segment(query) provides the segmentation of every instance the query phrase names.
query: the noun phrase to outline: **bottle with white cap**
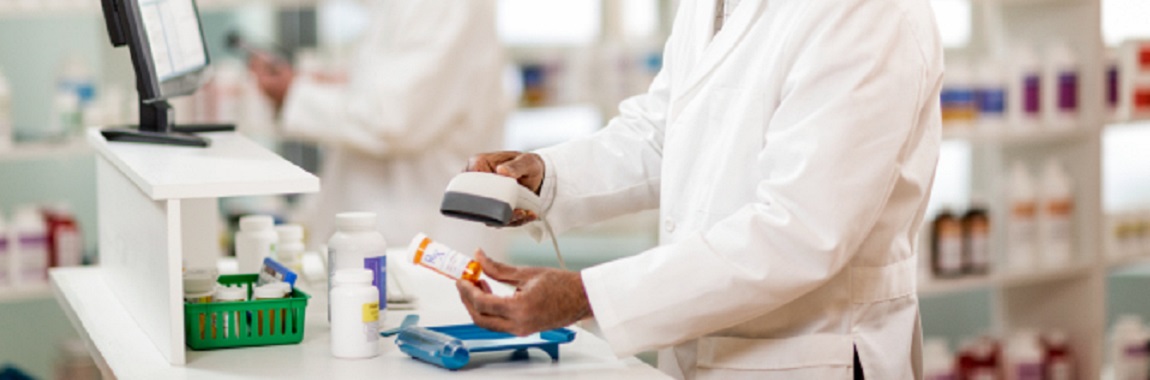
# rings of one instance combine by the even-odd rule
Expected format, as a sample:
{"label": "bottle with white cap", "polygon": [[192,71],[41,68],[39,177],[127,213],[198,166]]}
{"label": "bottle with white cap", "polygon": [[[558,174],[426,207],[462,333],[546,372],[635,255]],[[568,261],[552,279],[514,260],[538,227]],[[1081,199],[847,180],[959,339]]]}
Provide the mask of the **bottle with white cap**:
{"label": "bottle with white cap", "polygon": [[1037,207],[1036,194],[1034,182],[1026,166],[1021,162],[1015,162],[1010,173],[1010,204],[1007,235],[1008,242],[1007,259],[1007,267],[1013,271],[1023,271],[1032,269],[1035,264],[1037,232],[1036,221]]}
{"label": "bottle with white cap", "polygon": [[1043,352],[1036,333],[1032,331],[1024,330],[1015,334],[1009,339],[1006,350],[1005,380],[1043,380]]}
{"label": "bottle with white cap", "polygon": [[1059,41],[1051,44],[1047,50],[1047,58],[1045,62],[1045,82],[1042,87],[1044,102],[1043,107],[1044,119],[1049,127],[1060,128],[1073,128],[1078,120],[1079,78],[1079,67],[1074,53],[1065,42]]}
{"label": "bottle with white cap", "polygon": [[1150,334],[1142,323],[1141,317],[1135,315],[1121,315],[1111,331],[1109,355],[1114,374],[1113,378],[1119,380],[1145,379],[1150,368],[1146,346]]}
{"label": "bottle with white cap", "polygon": [[378,334],[380,322],[378,289],[372,286],[373,275],[371,271],[363,268],[337,270],[332,280],[334,286],[329,303],[331,307],[331,352],[334,357],[354,359],[359,358],[369,358],[378,356],[380,351]]}
{"label": "bottle with white cap", "polygon": [[276,244],[278,237],[274,228],[274,220],[271,216],[261,215],[249,215],[241,218],[239,223],[240,229],[235,236],[235,249],[239,273],[257,273],[265,257],[274,257]]}
{"label": "bottle with white cap", "polygon": [[1018,47],[1013,49],[1012,77],[1007,90],[1010,97],[1007,103],[1007,107],[1011,116],[1011,121],[1015,128],[1022,130],[1031,130],[1037,127],[1042,121],[1042,94],[1041,67],[1035,53],[1030,49],[1028,44],[1022,44]]}
{"label": "bottle with white cap", "polygon": [[304,234],[303,227],[297,224],[285,224],[274,227],[278,237],[278,243],[276,247],[276,260],[297,273],[302,273],[302,257],[305,250],[305,246],[303,242]]}
{"label": "bottle with white cap", "polygon": [[1059,267],[1068,265],[1071,260],[1074,233],[1073,224],[1074,199],[1071,180],[1065,168],[1055,159],[1051,158],[1046,163],[1043,174],[1041,217],[1039,239],[1044,242],[1043,257],[1044,264],[1051,267]]}
{"label": "bottle with white cap", "polygon": [[[328,293],[330,298],[333,286],[332,279],[336,271],[343,269],[369,269],[373,272],[372,284],[378,288],[378,306],[382,312],[386,307],[386,254],[387,244],[382,234],[376,230],[377,222],[377,214],[369,212],[347,212],[336,215],[336,231],[328,242],[328,270],[329,288]],[[329,302],[329,320],[331,320],[331,310]]]}
{"label": "bottle with white cap", "polygon": [[43,284],[47,282],[47,273],[49,258],[47,227],[37,206],[33,205],[23,205],[18,207],[13,217],[10,235],[10,241],[13,247],[14,272],[10,271],[13,275],[12,282],[17,286]]}

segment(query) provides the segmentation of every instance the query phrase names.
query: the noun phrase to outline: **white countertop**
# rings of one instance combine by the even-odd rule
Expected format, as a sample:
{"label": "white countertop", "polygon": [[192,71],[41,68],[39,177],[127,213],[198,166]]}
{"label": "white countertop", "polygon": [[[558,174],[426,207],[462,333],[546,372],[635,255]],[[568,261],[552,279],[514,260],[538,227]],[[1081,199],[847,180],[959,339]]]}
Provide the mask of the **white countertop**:
{"label": "white countertop", "polygon": [[171,146],[121,142],[107,142],[98,128],[88,130],[88,141],[100,155],[106,158],[129,178],[152,200],[196,198],[214,198],[253,195],[309,193],[318,191],[320,186],[318,178],[240,134],[233,132],[207,133],[199,134],[211,140],[211,146],[206,148]]}
{"label": "white countertop", "polygon": [[[667,376],[634,358],[616,359],[606,342],[584,330],[573,327],[577,334],[575,341],[560,346],[560,361],[552,362],[543,351],[531,350],[529,360],[511,361],[509,352],[474,354],[470,365],[458,371],[450,371],[413,359],[399,351],[392,338],[382,338],[380,342],[382,354],[377,358],[357,360],[336,359],[330,356],[329,329],[326,319],[326,299],[322,289],[313,289],[308,308],[304,340],[301,344],[204,351],[188,351],[186,367],[171,366],[162,358],[128,316],[102,280],[103,272],[98,268],[67,268],[52,271],[52,279],[57,297],[82,335],[97,353],[97,360],[120,379],[165,379],[314,378],[341,379],[411,379],[452,377],[474,379],[539,378],[592,379],[663,379]],[[430,326],[469,323],[470,319],[459,300],[453,281],[396,259],[394,252],[388,264],[393,271],[401,271],[407,289],[420,297],[417,312],[421,317],[420,325]],[[386,328],[396,327],[409,312],[387,311],[384,322]]]}

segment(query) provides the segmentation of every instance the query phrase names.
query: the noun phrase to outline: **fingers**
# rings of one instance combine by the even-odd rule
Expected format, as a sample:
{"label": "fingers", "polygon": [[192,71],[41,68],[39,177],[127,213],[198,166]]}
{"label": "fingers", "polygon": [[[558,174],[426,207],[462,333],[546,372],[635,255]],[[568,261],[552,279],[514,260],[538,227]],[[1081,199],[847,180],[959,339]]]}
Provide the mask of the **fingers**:
{"label": "fingers", "polygon": [[544,166],[542,160],[538,155],[531,153],[519,155],[512,159],[498,165],[495,172],[498,174],[514,178],[523,186],[538,194],[544,173]]}
{"label": "fingers", "polygon": [[496,173],[496,167],[505,162],[513,159],[521,154],[520,152],[508,151],[486,153],[477,155],[470,158],[465,171],[474,171],[481,172]]}
{"label": "fingers", "polygon": [[513,212],[513,216],[510,222],[509,221],[509,226],[513,227],[517,227],[533,222],[539,218],[536,213],[532,211],[520,209],[514,209]]}
{"label": "fingers", "polygon": [[481,327],[494,331],[513,333],[517,331],[517,323],[506,316],[509,308],[507,300],[485,292],[474,284],[461,280],[456,284],[460,294],[461,300],[475,324]]}
{"label": "fingers", "polygon": [[519,267],[504,264],[491,259],[481,250],[477,250],[475,258],[479,263],[487,275],[493,279],[514,286],[518,287],[523,279]]}

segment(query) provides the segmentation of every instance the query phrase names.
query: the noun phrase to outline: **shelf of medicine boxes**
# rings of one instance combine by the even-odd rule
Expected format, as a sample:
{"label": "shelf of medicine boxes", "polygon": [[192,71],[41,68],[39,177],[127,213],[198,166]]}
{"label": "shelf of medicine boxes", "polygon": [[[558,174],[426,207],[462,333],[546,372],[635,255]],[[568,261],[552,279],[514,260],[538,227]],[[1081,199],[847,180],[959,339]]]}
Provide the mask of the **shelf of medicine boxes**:
{"label": "shelf of medicine boxes", "polygon": [[1094,265],[1090,263],[1079,263],[1060,268],[1046,269],[1024,272],[995,273],[984,275],[974,275],[952,279],[931,279],[922,282],[918,289],[918,295],[923,298],[985,289],[1022,287],[1081,277],[1090,274],[1094,269]]}
{"label": "shelf of medicine boxes", "polygon": [[48,283],[27,286],[23,287],[8,287],[0,288],[0,304],[13,303],[26,301],[51,299],[53,296],[52,289]]}
{"label": "shelf of medicine boxes", "polygon": [[85,141],[81,136],[77,136],[64,141],[53,141],[23,142],[14,144],[10,149],[4,150],[0,150],[0,163],[8,162],[52,159],[91,154],[95,152]]}
{"label": "shelf of medicine boxes", "polygon": [[1037,145],[1079,140],[1086,138],[1096,132],[1088,128],[1079,127],[1059,128],[1044,128],[1038,127],[1028,130],[1022,130],[1008,126],[1004,126],[996,130],[976,127],[964,128],[966,127],[944,126],[942,138],[946,140],[957,141],[965,141],[974,144],[1009,145]]}

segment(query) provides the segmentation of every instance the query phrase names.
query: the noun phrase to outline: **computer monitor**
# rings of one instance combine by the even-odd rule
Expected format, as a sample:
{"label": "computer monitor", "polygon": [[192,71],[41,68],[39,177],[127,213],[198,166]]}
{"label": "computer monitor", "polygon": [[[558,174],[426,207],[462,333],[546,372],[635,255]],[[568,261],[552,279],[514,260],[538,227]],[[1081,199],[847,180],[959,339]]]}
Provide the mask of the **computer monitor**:
{"label": "computer monitor", "polygon": [[201,86],[207,74],[210,58],[205,44],[197,7],[194,0],[102,0],[103,12],[113,47],[129,46],[140,102],[140,124],[135,128],[116,128],[103,130],[103,135],[110,141],[122,141],[206,147],[210,140],[190,133],[235,130],[230,125],[174,126],[173,110],[166,100],[176,97],[192,94]]}

